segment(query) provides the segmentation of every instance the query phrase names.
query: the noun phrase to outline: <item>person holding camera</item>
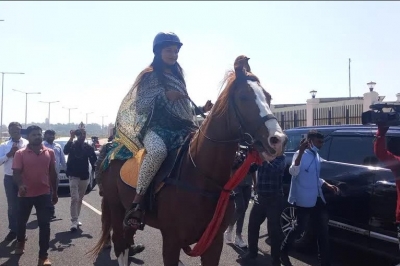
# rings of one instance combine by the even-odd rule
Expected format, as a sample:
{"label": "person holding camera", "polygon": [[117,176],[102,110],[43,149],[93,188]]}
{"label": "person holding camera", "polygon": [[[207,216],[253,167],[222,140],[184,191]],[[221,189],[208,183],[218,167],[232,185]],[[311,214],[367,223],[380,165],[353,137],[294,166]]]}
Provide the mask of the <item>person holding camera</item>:
{"label": "person holding camera", "polygon": [[397,156],[387,150],[386,143],[386,134],[390,126],[381,125],[383,124],[378,124],[378,129],[376,135],[376,139],[374,143],[374,152],[376,156],[381,162],[385,163],[385,166],[391,170],[395,177],[395,180],[397,192],[397,202],[395,214],[396,216],[397,231],[397,235],[399,243],[399,250],[400,248],[400,178],[399,180],[400,172],[400,156]]}
{"label": "person holding camera", "polygon": [[318,151],[322,148],[324,141],[324,135],[317,131],[312,130],[307,134],[307,138],[301,141],[299,150],[294,154],[291,165],[289,168],[289,172],[292,176],[288,202],[296,207],[297,223],[288,233],[281,246],[281,261],[284,266],[290,266],[292,265],[289,259],[288,254],[289,248],[295,240],[307,227],[310,222],[314,224],[313,228],[317,229],[318,243],[318,249],[320,264],[322,266],[330,266],[328,223],[329,219],[326,207],[326,202],[322,190],[322,186],[324,186],[336,194],[340,191],[337,187],[329,184],[324,180],[320,176],[321,163],[324,159],[319,156]]}
{"label": "person holding camera", "polygon": [[[70,211],[71,215],[71,223],[70,231],[76,231],[78,227],[83,224],[79,221],[80,210],[81,212],[82,201],[89,183],[89,160],[92,166],[92,171],[94,171],[97,158],[93,147],[86,143],[86,131],[83,129],[74,130],[70,130],[70,138],[64,148],[64,154],[68,156],[66,173],[69,178],[71,201]],[[78,138],[74,141],[75,136]]]}
{"label": "person holding camera", "polygon": [[[66,168],[66,162],[63,150],[60,144],[54,142],[56,134],[54,130],[46,130],[44,134],[44,139],[43,144],[45,147],[53,150],[55,155],[56,162],[55,166],[57,175],[62,172],[65,172]],[[55,219],[56,218],[55,213],[55,209],[54,205],[50,202],[50,206],[49,206],[51,213],[51,219]],[[59,180],[57,179],[56,189],[58,189]]]}

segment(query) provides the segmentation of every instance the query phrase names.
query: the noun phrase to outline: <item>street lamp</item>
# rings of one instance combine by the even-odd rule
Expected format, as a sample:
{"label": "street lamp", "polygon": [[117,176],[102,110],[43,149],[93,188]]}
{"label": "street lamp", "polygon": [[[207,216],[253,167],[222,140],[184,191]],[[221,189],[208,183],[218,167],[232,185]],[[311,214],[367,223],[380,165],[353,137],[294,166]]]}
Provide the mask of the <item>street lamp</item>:
{"label": "street lamp", "polygon": [[1,110],[0,127],[2,132],[3,120],[3,100],[4,96],[3,98],[4,90],[4,75],[9,74],[24,74],[26,73],[16,72],[0,72],[2,75],[2,84],[1,101]]}
{"label": "street lamp", "polygon": [[106,115],[101,116],[102,118],[102,134],[104,130],[104,118],[108,116]]}
{"label": "street lamp", "polygon": [[61,108],[68,109],[69,112],[67,113],[69,114],[68,117],[68,124],[70,124],[70,114],[71,110],[77,109],[79,108],[71,108],[63,107]]}
{"label": "street lamp", "polygon": [[88,125],[88,116],[89,114],[93,114],[95,112],[89,112],[91,113],[86,113],[86,125]]}
{"label": "street lamp", "polygon": [[311,92],[310,90],[310,93],[313,99],[314,98],[315,98],[317,91],[316,90],[312,90]]}
{"label": "street lamp", "polygon": [[13,91],[20,92],[20,93],[24,93],[26,95],[26,99],[25,114],[25,128],[27,125],[27,110],[28,94],[41,94],[41,92],[26,92],[14,89],[13,90]]}
{"label": "street lamp", "polygon": [[61,101],[50,101],[52,102],[48,101],[49,102],[43,101],[38,101],[42,103],[47,103],[49,105],[48,114],[48,130],[50,126],[50,107],[52,103],[57,103]]}
{"label": "street lamp", "polygon": [[370,92],[372,92],[374,88],[374,87],[376,84],[377,83],[370,81],[372,82],[367,83],[367,84],[369,87]]}

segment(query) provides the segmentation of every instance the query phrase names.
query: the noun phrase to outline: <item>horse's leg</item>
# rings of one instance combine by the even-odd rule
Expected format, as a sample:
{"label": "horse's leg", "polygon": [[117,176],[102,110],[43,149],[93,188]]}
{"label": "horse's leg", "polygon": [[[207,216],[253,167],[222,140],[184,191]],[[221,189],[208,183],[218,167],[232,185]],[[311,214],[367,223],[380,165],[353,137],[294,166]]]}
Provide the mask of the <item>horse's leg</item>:
{"label": "horse's leg", "polygon": [[129,242],[125,237],[123,227],[123,222],[125,211],[121,203],[120,206],[116,206],[111,210],[112,216],[112,239],[114,246],[114,251],[118,261],[119,266],[129,266]]}
{"label": "horse's leg", "polygon": [[201,265],[204,266],[218,266],[219,264],[221,254],[223,246],[223,233],[221,230],[216,236],[214,240],[209,247],[203,254],[201,257]]}
{"label": "horse's leg", "polygon": [[179,260],[181,248],[178,241],[177,240],[178,235],[172,232],[167,232],[162,231],[163,243],[163,248],[162,252],[164,264],[164,266],[178,266],[183,265]]}

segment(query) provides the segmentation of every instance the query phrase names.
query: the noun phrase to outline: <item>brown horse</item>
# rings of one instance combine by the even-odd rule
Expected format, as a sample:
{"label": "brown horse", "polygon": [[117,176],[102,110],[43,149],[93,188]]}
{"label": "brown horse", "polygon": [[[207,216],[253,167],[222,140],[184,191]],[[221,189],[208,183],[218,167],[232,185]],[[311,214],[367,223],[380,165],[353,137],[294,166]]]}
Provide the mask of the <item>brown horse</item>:
{"label": "brown horse", "polygon": [[[197,242],[200,238],[213,217],[219,195],[223,187],[229,179],[235,155],[240,141],[247,141],[255,144],[264,156],[264,160],[270,160],[283,153],[287,138],[272,113],[269,106],[271,97],[262,87],[258,78],[249,71],[248,58],[240,55],[235,62],[235,70],[225,77],[225,88],[221,93],[211,112],[191,139],[189,147],[184,153],[179,169],[179,179],[185,186],[166,185],[156,194],[157,206],[155,210],[146,213],[144,221],[147,225],[159,229],[163,239],[163,248],[162,252],[164,265],[169,266],[182,265],[179,259],[181,250]],[[125,161],[112,160],[107,170],[103,173],[104,201],[102,206],[103,218],[103,229],[102,236],[95,248],[93,254],[98,255],[112,227],[112,237],[115,252],[120,266],[128,266],[128,249],[131,243],[134,232],[124,232],[123,221],[125,210],[130,206],[135,195],[135,190],[124,183],[119,176],[120,170]],[[234,210],[233,202],[230,202],[218,232],[210,246],[201,256],[202,266],[218,266],[223,246],[223,233],[228,225]]]}

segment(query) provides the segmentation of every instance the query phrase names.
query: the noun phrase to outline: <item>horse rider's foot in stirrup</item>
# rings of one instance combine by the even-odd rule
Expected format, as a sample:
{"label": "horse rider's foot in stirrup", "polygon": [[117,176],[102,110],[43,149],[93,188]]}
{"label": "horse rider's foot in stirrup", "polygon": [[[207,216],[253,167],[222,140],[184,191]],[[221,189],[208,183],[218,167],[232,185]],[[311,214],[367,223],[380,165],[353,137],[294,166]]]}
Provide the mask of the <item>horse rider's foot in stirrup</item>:
{"label": "horse rider's foot in stirrup", "polygon": [[126,211],[125,216],[123,223],[124,223],[124,227],[128,227],[132,228],[136,230],[142,228],[142,225],[143,211],[140,207],[140,203],[132,203],[131,208]]}

